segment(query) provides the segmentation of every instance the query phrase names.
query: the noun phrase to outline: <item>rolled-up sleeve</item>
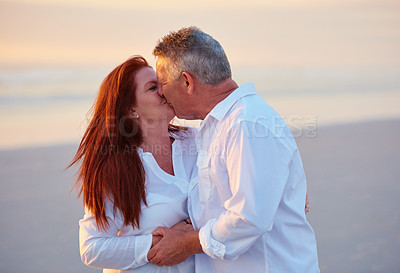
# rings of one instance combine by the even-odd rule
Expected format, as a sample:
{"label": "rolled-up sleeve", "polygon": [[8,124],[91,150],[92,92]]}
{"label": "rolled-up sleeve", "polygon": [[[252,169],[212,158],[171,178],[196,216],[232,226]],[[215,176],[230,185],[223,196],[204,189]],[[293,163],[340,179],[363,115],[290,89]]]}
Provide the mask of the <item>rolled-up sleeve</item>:
{"label": "rolled-up sleeve", "polygon": [[118,228],[114,221],[109,216],[108,218],[109,228],[105,231],[100,231],[96,225],[94,215],[89,212],[86,212],[84,218],[78,222],[80,227],[79,233],[80,251],[82,261],[87,265],[92,267],[124,270],[141,266],[148,262],[147,255],[152,243],[152,235],[150,234],[146,235],[118,237]]}
{"label": "rolled-up sleeve", "polygon": [[199,238],[204,252],[211,257],[230,260],[236,259],[250,248],[260,236],[272,229],[274,218],[284,191],[289,174],[289,167],[293,152],[288,146],[283,135],[279,136],[269,128],[257,122],[242,121],[230,130],[225,143],[224,153],[222,157],[225,162],[229,178],[229,185],[232,196],[224,202],[224,211],[216,218],[210,220],[199,230]]}
{"label": "rolled-up sleeve", "polygon": [[225,254],[225,245],[224,245],[216,240],[211,236],[211,230],[212,226],[216,220],[217,219],[213,219],[209,221],[208,221],[205,226],[202,227],[199,231],[199,235],[200,243],[204,252],[205,253],[209,256],[213,258],[218,258],[223,259]]}

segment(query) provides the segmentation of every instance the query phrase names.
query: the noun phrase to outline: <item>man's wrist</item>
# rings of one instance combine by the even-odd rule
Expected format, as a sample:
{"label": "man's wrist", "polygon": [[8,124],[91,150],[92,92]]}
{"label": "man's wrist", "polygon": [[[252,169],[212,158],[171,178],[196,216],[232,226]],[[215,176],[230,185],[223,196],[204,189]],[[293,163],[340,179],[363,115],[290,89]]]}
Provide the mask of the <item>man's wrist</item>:
{"label": "man's wrist", "polygon": [[202,247],[200,243],[199,236],[199,230],[194,230],[189,232],[188,232],[184,235],[186,236],[185,241],[187,242],[187,246],[188,250],[189,251],[193,254],[196,254],[203,253],[203,251]]}

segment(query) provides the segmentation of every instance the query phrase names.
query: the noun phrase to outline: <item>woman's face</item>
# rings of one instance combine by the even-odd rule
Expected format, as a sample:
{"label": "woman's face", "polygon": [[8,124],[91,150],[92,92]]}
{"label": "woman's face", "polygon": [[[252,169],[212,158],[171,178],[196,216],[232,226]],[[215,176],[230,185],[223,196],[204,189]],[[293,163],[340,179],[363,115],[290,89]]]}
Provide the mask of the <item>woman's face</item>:
{"label": "woman's face", "polygon": [[136,74],[136,82],[137,86],[136,91],[136,102],[133,108],[135,109],[135,113],[137,113],[142,121],[147,120],[155,121],[156,120],[169,122],[175,117],[175,113],[172,107],[167,103],[166,99],[158,95],[158,82],[155,71],[151,68],[145,67],[139,70]]}

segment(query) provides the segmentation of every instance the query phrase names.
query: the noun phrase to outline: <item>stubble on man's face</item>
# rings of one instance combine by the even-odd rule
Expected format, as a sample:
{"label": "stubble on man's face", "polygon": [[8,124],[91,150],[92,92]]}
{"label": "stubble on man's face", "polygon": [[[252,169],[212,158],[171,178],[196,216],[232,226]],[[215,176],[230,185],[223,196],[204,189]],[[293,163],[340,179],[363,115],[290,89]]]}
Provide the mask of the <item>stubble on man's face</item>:
{"label": "stubble on man's face", "polygon": [[182,78],[178,80],[173,80],[168,72],[168,68],[169,66],[167,62],[161,58],[157,58],[156,66],[157,76],[159,81],[160,87],[162,90],[162,95],[166,98],[167,102],[174,110],[177,117],[188,120],[199,119],[193,115],[193,107],[195,107],[195,102],[191,101],[186,92],[185,91],[184,85],[182,82]]}
{"label": "stubble on man's face", "polygon": [[170,106],[173,107],[177,115],[178,117],[179,115],[179,108],[180,110],[179,103],[180,99],[178,94],[179,82],[172,79],[170,77],[166,67],[165,61],[161,60],[163,59],[158,59],[156,65],[157,76],[159,83],[159,87],[161,90],[161,95],[164,96]]}
{"label": "stubble on man's face", "polygon": [[168,103],[171,103],[168,100],[169,95],[168,88],[171,82],[171,81],[165,68],[165,66],[160,58],[159,60],[158,58],[156,65],[156,73],[159,83],[160,86],[159,87],[161,90],[162,91],[158,93],[160,94],[166,98]]}

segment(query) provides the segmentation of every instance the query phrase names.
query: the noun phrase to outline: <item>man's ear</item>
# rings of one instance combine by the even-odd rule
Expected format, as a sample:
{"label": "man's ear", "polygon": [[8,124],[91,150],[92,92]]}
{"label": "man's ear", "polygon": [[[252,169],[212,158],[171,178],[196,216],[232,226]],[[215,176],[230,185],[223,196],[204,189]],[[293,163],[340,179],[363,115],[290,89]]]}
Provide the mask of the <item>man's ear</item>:
{"label": "man's ear", "polygon": [[194,80],[193,76],[186,72],[182,72],[182,84],[185,86],[183,86],[188,94],[191,95],[193,94],[194,86]]}

